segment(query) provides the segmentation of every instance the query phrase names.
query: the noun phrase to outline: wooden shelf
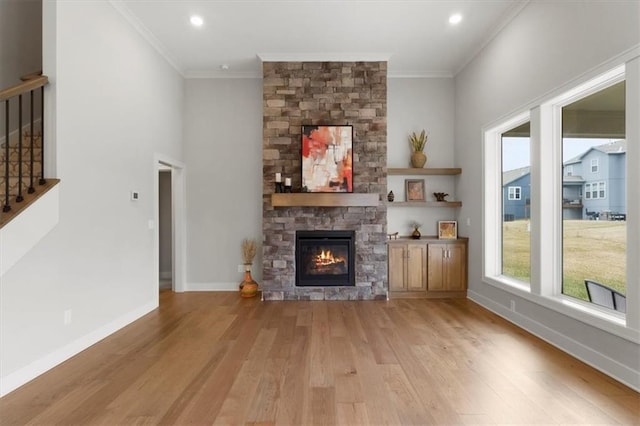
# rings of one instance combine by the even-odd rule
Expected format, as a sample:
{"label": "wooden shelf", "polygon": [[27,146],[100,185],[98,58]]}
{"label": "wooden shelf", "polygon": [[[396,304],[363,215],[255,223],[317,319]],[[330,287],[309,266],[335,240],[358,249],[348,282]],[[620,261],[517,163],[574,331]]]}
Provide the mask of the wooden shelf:
{"label": "wooden shelf", "polygon": [[378,206],[380,196],[376,193],[273,193],[271,196],[272,207],[279,207],[361,207]]}
{"label": "wooden shelf", "polygon": [[457,208],[462,206],[462,202],[460,201],[439,202],[435,201],[429,201],[425,202],[417,201],[413,201],[411,202],[386,202],[387,206],[415,207],[436,207],[453,208]]}
{"label": "wooden shelf", "polygon": [[387,175],[458,175],[462,172],[461,168],[387,168]]}

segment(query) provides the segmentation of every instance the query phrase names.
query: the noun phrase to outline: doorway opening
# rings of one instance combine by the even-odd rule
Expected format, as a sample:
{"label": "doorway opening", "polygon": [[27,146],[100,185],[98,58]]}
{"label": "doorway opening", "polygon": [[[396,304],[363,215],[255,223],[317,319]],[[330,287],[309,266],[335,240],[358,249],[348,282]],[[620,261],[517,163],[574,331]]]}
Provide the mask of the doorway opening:
{"label": "doorway opening", "polygon": [[154,284],[155,290],[159,296],[161,290],[168,290],[176,292],[185,292],[186,270],[185,205],[186,201],[184,189],[185,185],[184,181],[185,171],[182,163],[167,157],[155,155],[154,163],[155,198],[154,202],[155,212],[155,259]]}
{"label": "doorway opening", "polygon": [[159,290],[173,289],[173,275],[172,254],[173,250],[172,231],[173,226],[172,213],[172,201],[171,180],[172,176],[171,167],[167,166],[161,164],[159,170],[159,186],[158,197],[159,203],[158,207],[159,211],[158,218],[159,250],[158,252],[159,262]]}

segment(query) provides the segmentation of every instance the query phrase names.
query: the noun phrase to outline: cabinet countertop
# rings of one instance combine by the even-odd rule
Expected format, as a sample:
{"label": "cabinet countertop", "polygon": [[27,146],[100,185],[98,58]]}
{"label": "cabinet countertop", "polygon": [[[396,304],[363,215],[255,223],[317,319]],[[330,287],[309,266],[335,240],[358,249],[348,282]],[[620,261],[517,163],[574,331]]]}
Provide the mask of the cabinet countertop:
{"label": "cabinet countertop", "polygon": [[468,237],[459,237],[456,239],[440,239],[435,235],[431,236],[423,236],[419,239],[414,239],[409,236],[400,236],[396,239],[387,239],[387,243],[392,244],[420,243],[468,243]]}

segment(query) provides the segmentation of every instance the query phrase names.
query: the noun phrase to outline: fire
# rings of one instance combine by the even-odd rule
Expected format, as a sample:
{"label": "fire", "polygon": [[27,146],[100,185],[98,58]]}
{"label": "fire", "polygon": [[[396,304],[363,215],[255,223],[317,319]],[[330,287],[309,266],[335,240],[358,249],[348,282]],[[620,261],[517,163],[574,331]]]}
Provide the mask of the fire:
{"label": "fire", "polygon": [[316,266],[326,266],[338,263],[344,263],[344,259],[340,257],[335,257],[330,250],[322,250],[320,254],[316,256],[316,261],[315,259]]}

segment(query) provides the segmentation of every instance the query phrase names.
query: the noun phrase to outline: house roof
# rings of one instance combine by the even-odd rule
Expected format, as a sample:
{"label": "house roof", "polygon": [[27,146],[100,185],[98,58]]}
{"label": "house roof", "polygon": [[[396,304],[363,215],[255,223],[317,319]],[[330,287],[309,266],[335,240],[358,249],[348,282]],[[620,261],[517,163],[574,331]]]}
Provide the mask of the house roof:
{"label": "house roof", "polygon": [[572,175],[574,176],[563,176],[563,184],[572,184],[576,185],[581,184],[585,182],[584,178],[582,176],[578,176]]}
{"label": "house roof", "polygon": [[521,177],[526,175],[530,173],[530,166],[520,168],[503,172],[503,186],[508,184],[516,180]]}
{"label": "house roof", "polygon": [[601,145],[591,147],[591,148],[579,155],[568,160],[563,163],[563,165],[567,165],[574,164],[581,162],[582,158],[586,155],[593,150],[596,150],[606,154],[621,154],[626,153],[627,148],[627,144],[626,139],[616,140],[616,141]]}

